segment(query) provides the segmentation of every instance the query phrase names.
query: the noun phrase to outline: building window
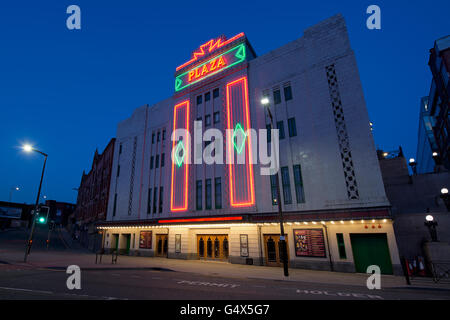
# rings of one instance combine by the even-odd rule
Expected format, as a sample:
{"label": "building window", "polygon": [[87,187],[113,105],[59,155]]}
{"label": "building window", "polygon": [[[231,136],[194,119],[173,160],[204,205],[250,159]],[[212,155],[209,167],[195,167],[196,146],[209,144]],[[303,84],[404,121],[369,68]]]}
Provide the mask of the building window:
{"label": "building window", "polygon": [[152,145],[155,141],[155,133],[152,133],[152,137],[151,139],[152,141]]}
{"label": "building window", "polygon": [[211,116],[209,115],[205,115],[205,127],[210,126],[211,124]]}
{"label": "building window", "polygon": [[155,157],[151,156],[150,161],[150,170],[153,169],[154,163],[154,158]]}
{"label": "building window", "polygon": [[161,133],[159,130],[157,133],[157,142],[161,141],[160,140],[160,137]]}
{"label": "building window", "polygon": [[271,125],[269,124],[266,125],[267,135],[267,142],[270,143],[271,141]]}
{"label": "building window", "polygon": [[293,100],[292,99],[292,90],[290,84],[288,84],[284,86],[284,93],[285,101]]}
{"label": "building window", "polygon": [[342,233],[338,233],[336,234],[337,238],[337,241],[339,253],[340,259],[347,259],[345,246],[343,234]]}
{"label": "building window", "polygon": [[159,168],[159,155],[156,155],[155,164],[155,168]]}
{"label": "building window", "polygon": [[119,154],[123,153],[122,152],[122,144],[120,144],[119,147]]}
{"label": "building window", "polygon": [[221,182],[221,178],[219,177],[220,178],[215,178],[215,208],[217,209],[221,209],[222,207],[222,197]]}
{"label": "building window", "polygon": [[278,121],[277,124],[277,128],[279,131],[279,139],[281,140],[285,138],[284,124],[283,121]]}
{"label": "building window", "polygon": [[304,203],[305,201],[304,191],[302,177],[301,170],[301,166],[299,165],[294,165],[293,168],[295,185],[295,189],[296,193],[297,203]]}
{"label": "building window", "polygon": [[118,165],[117,170],[117,177],[119,177],[120,173],[120,165]]}
{"label": "building window", "polygon": [[150,214],[151,212],[151,194],[152,190],[150,187],[148,190],[148,197],[147,210],[147,214]]}
{"label": "building window", "polygon": [[220,88],[217,88],[213,90],[213,97],[214,99],[219,97],[220,92],[219,89]]}
{"label": "building window", "polygon": [[117,192],[114,197],[113,210],[113,216],[117,215],[116,214],[117,200]]}
{"label": "building window", "polygon": [[165,153],[162,153],[161,158],[161,167],[164,167],[165,163]]}
{"label": "building window", "polygon": [[197,105],[200,105],[202,102],[202,95],[198,95],[200,96],[197,96],[196,101],[197,99]]}
{"label": "building window", "polygon": [[277,88],[273,90],[274,104],[280,104],[281,102],[281,92],[279,88]]}
{"label": "building window", "polygon": [[208,101],[210,101],[211,96],[210,92],[206,92],[208,93],[205,93],[205,102]]}
{"label": "building window", "polygon": [[284,204],[291,204],[292,202],[290,184],[290,180],[288,167],[282,167],[281,170],[282,180],[283,190]]}
{"label": "building window", "polygon": [[297,134],[295,118],[289,118],[288,120],[288,124],[289,136],[292,137],[296,136]]}
{"label": "building window", "polygon": [[211,183],[211,179],[206,179],[205,182],[205,207],[207,210],[211,209],[212,205]]}
{"label": "building window", "polygon": [[166,134],[166,129],[163,129],[162,134],[162,139],[164,142]]}
{"label": "building window", "polygon": [[163,205],[163,187],[160,187],[159,198],[159,213],[162,213]]}
{"label": "building window", "polygon": [[214,124],[216,124],[220,122],[220,112],[218,111],[216,112],[214,112],[213,117],[214,117],[213,122],[214,120]]}
{"label": "building window", "polygon": [[271,187],[272,205],[276,205],[277,203],[277,193],[276,180],[277,176],[275,175],[271,175],[270,177]]}
{"label": "building window", "polygon": [[201,180],[197,180],[196,183],[196,210],[202,210],[202,182]]}
{"label": "building window", "polygon": [[153,194],[153,211],[152,211],[154,215],[156,212],[156,208],[157,210],[156,206],[157,202],[156,203],[157,199],[157,189],[155,186]]}

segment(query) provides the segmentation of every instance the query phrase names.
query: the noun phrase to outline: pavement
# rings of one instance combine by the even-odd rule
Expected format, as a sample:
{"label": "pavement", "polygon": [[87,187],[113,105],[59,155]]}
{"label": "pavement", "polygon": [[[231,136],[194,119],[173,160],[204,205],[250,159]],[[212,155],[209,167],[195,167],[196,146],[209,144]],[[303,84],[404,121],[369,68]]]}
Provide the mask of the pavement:
{"label": "pavement", "polygon": [[[184,260],[150,257],[119,256],[116,264],[111,264],[111,255],[103,255],[101,264],[95,264],[96,255],[78,246],[69,247],[61,235],[55,232],[48,250],[44,245],[47,234],[41,230],[37,232],[31,253],[28,258],[27,264],[23,262],[24,252],[24,238],[18,230],[0,234],[0,298],[11,299],[19,298],[42,299],[56,298],[63,299],[116,299],[250,299],[327,299],[450,299],[450,282],[446,279],[436,284],[430,279],[413,280],[413,286],[407,286],[404,277],[385,275],[381,276],[381,290],[368,290],[366,284],[368,274],[330,272],[299,269],[290,269],[289,277],[283,277],[282,268],[259,266],[240,265],[223,262],[195,260]],[[80,267],[83,279],[83,291],[74,293],[66,288],[66,270],[69,265],[76,265]]]}

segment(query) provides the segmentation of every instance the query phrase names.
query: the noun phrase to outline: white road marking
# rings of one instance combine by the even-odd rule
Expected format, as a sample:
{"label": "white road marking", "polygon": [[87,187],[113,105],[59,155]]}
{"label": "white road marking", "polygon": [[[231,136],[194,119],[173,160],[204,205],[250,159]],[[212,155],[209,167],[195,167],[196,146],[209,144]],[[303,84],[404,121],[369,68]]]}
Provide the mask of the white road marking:
{"label": "white road marking", "polygon": [[235,288],[241,285],[237,284],[221,283],[206,282],[198,281],[194,281],[182,280],[177,282],[179,284],[183,284],[201,286],[217,287],[228,288]]}
{"label": "white road marking", "polygon": [[36,290],[29,289],[17,288],[1,287],[0,288],[1,289],[7,290],[20,291],[28,292],[41,293],[48,294],[52,294],[54,293],[50,291]]}
{"label": "white road marking", "polygon": [[335,292],[316,290],[302,290],[298,289],[297,288],[296,293],[302,294],[321,295],[339,297],[359,298],[370,299],[384,300],[384,298],[380,296],[376,295],[366,294],[361,293],[343,292]]}

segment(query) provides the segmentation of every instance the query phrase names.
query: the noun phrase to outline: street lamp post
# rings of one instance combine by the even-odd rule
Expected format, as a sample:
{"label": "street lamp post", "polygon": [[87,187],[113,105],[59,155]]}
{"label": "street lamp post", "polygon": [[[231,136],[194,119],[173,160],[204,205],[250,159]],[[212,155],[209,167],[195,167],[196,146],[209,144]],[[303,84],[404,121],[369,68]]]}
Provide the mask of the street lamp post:
{"label": "street lamp post", "polygon": [[438,224],[435,220],[434,222],[434,217],[431,215],[427,215],[425,219],[427,220],[424,223],[425,225],[428,229],[430,233],[432,243],[433,242],[437,242],[437,234],[436,227]]}
{"label": "street lamp post", "polygon": [[19,187],[11,187],[9,197],[9,202],[13,201],[12,200],[12,196],[14,191],[18,191],[20,190]]}
{"label": "street lamp post", "polygon": [[36,219],[36,215],[37,215],[40,196],[41,189],[46,165],[46,163],[48,155],[45,153],[33,148],[33,147],[29,145],[25,145],[24,147],[23,145],[23,150],[27,152],[31,152],[33,151],[38,153],[44,156],[44,160],[38,192],[36,200],[34,214],[32,220],[32,225],[26,246],[24,260],[24,262],[27,262],[27,258],[32,246],[32,240],[35,227]]}
{"label": "street lamp post", "polygon": [[414,158],[410,158],[409,160],[409,164],[411,167],[413,174],[416,175],[417,173],[417,167],[416,169],[417,163]]}
{"label": "street lamp post", "polygon": [[[275,175],[276,182],[277,196],[277,201],[279,218],[280,228],[280,239],[279,244],[281,245],[282,259],[283,264],[284,276],[289,277],[287,254],[287,249],[285,237],[283,216],[282,209],[280,189],[279,182],[278,169],[277,154],[276,156],[277,151],[274,147],[274,153],[276,164],[277,171]],[[274,127],[272,114],[271,114],[269,106],[269,99],[265,96],[261,101],[262,105],[267,109],[268,113],[271,123],[271,128]]]}
{"label": "street lamp post", "polygon": [[440,196],[444,203],[448,212],[450,212],[450,197],[448,189],[444,187],[444,188],[441,189],[441,194]]}

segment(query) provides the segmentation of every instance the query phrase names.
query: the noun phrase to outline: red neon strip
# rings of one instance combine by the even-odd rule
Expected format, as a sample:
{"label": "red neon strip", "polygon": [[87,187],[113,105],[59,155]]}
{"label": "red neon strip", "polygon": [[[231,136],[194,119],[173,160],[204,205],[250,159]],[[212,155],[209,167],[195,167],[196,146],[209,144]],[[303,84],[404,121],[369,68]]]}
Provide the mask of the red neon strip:
{"label": "red neon strip", "polygon": [[181,219],[162,220],[158,220],[158,223],[171,223],[190,222],[203,222],[222,221],[226,221],[241,220],[244,218],[241,216],[237,216],[233,217],[226,217],[206,218],[201,218]]}
{"label": "red neon strip", "polygon": [[[176,70],[177,71],[194,62],[198,60],[199,58],[197,57],[201,57],[203,56],[207,53],[211,53],[211,52],[220,48],[228,44],[245,35],[243,32],[242,32],[231,38],[222,43],[222,38],[216,39],[217,40],[212,39],[205,43],[200,46],[198,51],[193,52],[193,58],[185,63],[177,67]],[[206,47],[208,46],[210,47],[206,50],[209,52],[205,52],[204,48]]]}
{"label": "red neon strip", "polygon": [[[185,142],[185,150],[186,154],[184,156],[184,176],[185,174],[183,201],[183,207],[175,207],[173,200],[174,196],[174,183],[175,163],[176,162],[172,161],[171,186],[171,192],[170,203],[171,211],[175,212],[176,211],[186,211],[188,206],[188,201],[187,203],[188,195],[188,167],[187,163],[188,153],[190,149],[189,140],[186,136],[184,140]],[[178,111],[177,109],[185,105],[186,105],[185,118],[185,127],[188,133],[189,131],[189,99],[178,104],[174,108],[174,125],[173,130],[176,131],[177,121],[177,115]],[[172,143],[172,151],[175,147],[175,139]]]}
{"label": "red neon strip", "polygon": [[[230,107],[231,100],[230,95],[230,87],[242,81],[243,89],[243,101],[245,113],[245,125],[248,136],[248,145],[247,149],[248,159],[246,159],[246,165],[249,171],[246,177],[247,182],[247,190],[250,194],[250,199],[246,202],[235,202],[233,188],[236,184],[235,176],[233,178],[233,164],[229,163],[228,165],[229,169],[230,197],[230,203],[232,207],[245,207],[254,205],[255,202],[254,197],[254,185],[253,174],[252,155],[252,144],[250,130],[250,120],[247,77],[245,76],[228,83],[227,83],[226,87],[227,103],[227,115],[228,129],[233,130],[232,123],[232,111]],[[228,146],[229,148],[228,153],[229,157],[234,155],[234,151],[230,142]],[[248,190],[249,185],[251,190]],[[228,140],[231,137],[227,137]]]}

